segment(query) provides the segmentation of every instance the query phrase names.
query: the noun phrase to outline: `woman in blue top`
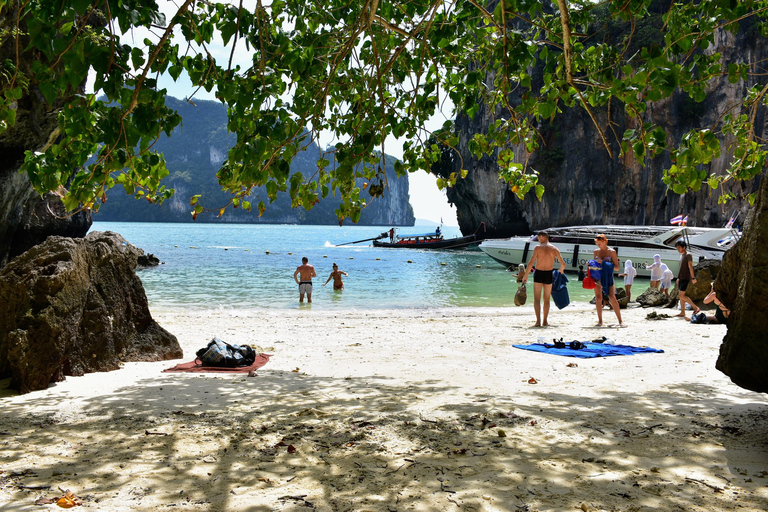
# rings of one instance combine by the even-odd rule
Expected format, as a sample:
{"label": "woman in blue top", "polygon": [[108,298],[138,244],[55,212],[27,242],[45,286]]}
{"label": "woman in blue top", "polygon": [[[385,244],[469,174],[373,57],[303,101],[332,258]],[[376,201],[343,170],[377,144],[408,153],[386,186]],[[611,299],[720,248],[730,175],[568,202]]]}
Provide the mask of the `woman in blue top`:
{"label": "woman in blue top", "polygon": [[600,234],[595,238],[595,242],[598,247],[593,253],[594,257],[602,266],[600,279],[601,281],[601,286],[595,286],[596,305],[598,320],[598,327],[603,325],[602,313],[603,303],[603,295],[607,293],[610,304],[618,320],[619,327],[626,327],[622,320],[619,305],[615,295],[614,272],[620,269],[618,257],[616,251],[608,247],[608,242],[607,238],[604,234]]}

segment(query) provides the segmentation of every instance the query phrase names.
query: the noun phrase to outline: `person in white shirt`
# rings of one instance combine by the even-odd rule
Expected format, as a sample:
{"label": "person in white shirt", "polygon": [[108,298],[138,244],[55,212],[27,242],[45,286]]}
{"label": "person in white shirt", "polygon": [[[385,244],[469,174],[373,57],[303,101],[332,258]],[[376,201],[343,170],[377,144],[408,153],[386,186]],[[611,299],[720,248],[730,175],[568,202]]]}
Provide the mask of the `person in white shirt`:
{"label": "person in white shirt", "polygon": [[667,265],[662,263],[660,266],[662,271],[660,283],[660,291],[664,292],[667,297],[669,297],[669,290],[671,287],[671,283],[674,277],[674,273],[667,267]]}
{"label": "person in white shirt", "polygon": [[624,278],[624,287],[627,295],[628,301],[631,301],[631,288],[633,284],[634,279],[637,274],[637,272],[632,263],[631,260],[626,260],[624,273],[617,275]]}

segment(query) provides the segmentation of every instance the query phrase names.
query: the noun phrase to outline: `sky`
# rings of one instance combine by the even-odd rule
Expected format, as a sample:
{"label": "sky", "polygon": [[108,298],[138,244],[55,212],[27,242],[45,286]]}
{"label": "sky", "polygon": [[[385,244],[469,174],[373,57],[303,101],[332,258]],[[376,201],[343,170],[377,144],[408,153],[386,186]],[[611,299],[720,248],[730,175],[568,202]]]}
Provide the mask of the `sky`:
{"label": "sky", "polygon": [[[418,171],[409,174],[410,192],[410,202],[414,210],[414,214],[417,219],[422,219],[450,226],[457,226],[456,210],[447,200],[446,192],[438,189],[435,177],[423,171]],[[167,89],[168,95],[181,99],[188,97],[195,93],[194,98],[217,101],[213,93],[208,93],[203,89],[195,90],[190,83],[183,74],[176,83],[168,77],[160,77],[158,86]],[[452,104],[443,105],[443,112],[439,112],[427,123],[426,128],[431,129],[436,129],[442,126],[446,119],[451,118]],[[386,153],[397,158],[403,158],[402,146],[405,139],[396,139],[389,137],[385,142]],[[230,55],[230,49],[220,44],[211,44],[208,49],[216,59],[228,59]],[[233,64],[240,64],[245,70],[250,66],[251,57],[241,46],[239,51],[235,52]],[[122,36],[130,44],[136,44],[151,34],[138,30]],[[161,9],[165,12],[169,20],[173,13],[174,8],[173,3],[164,4],[160,2]],[[321,144],[331,142],[320,140]]]}

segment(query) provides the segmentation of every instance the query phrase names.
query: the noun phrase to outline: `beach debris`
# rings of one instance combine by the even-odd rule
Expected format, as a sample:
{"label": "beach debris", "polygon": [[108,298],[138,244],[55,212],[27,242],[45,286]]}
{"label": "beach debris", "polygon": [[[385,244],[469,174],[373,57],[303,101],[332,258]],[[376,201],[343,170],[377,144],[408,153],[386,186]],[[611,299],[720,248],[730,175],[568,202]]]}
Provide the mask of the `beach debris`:
{"label": "beach debris", "polygon": [[500,429],[498,429],[497,433],[499,437],[506,437],[506,434],[504,430]]}
{"label": "beach debris", "polygon": [[267,250],[266,249],[265,254],[270,254],[270,252],[271,251]]}
{"label": "beach debris", "polygon": [[671,318],[671,316],[665,313],[660,314],[655,311],[652,312],[648,314],[647,313],[646,319],[649,320],[658,320],[667,319]]}
{"label": "beach debris", "polygon": [[476,268],[482,268],[482,266],[478,264],[477,266],[476,264]]}
{"label": "beach debris", "polygon": [[71,508],[77,506],[81,506],[82,502],[75,494],[70,491],[59,488],[63,495],[53,498],[39,498],[33,503],[36,505],[40,505],[55,504],[62,508]]}
{"label": "beach debris", "polygon": [[297,367],[293,370],[290,370],[292,371],[290,372],[297,373],[300,371],[299,367]]}
{"label": "beach debris", "polygon": [[315,505],[311,502],[310,502],[305,499],[307,495],[288,495],[279,497],[278,498],[279,501],[293,501],[301,503],[305,507],[315,508]]}
{"label": "beach debris", "polygon": [[576,363],[569,363],[565,366],[570,367],[578,367],[578,364]]}
{"label": "beach debris", "polygon": [[407,263],[413,263],[413,261],[411,260],[407,260]]}
{"label": "beach debris", "polygon": [[149,436],[150,435],[168,436],[170,434],[163,432],[150,432],[149,430],[145,430],[145,435]]}
{"label": "beach debris", "polygon": [[527,382],[530,384],[537,384],[538,382],[535,378],[531,377],[530,377]]}
{"label": "beach debris", "polygon": [[217,460],[215,456],[211,455],[207,455],[201,460],[206,463],[213,463],[217,462]]}

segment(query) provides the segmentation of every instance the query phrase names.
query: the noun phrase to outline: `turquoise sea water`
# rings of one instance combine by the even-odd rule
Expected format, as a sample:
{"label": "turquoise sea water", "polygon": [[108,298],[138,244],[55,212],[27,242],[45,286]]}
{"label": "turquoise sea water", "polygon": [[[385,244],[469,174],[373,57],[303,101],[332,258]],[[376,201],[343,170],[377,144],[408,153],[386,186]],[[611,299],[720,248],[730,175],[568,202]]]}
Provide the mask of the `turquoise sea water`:
{"label": "turquoise sea water", "polygon": [[[377,236],[390,227],[352,226],[329,226],[94,222],[91,231],[116,231],[134,245],[156,255],[165,264],[139,272],[152,308],[298,308],[298,288],[293,279],[293,273],[305,255],[315,267],[319,276],[314,280],[313,309],[351,309],[449,307],[488,307],[511,306],[517,286],[514,276],[479,250],[441,251],[375,248],[368,242],[337,247],[336,244]],[[330,273],[333,261],[350,276],[344,278],[345,290],[340,292],[332,290],[332,281],[323,287]],[[593,295],[570,275],[569,291],[572,301],[588,301]],[[399,228],[400,234],[425,233],[429,227]],[[461,236],[457,227],[444,227],[445,237]],[[532,300],[532,286],[528,285],[528,305]]]}

